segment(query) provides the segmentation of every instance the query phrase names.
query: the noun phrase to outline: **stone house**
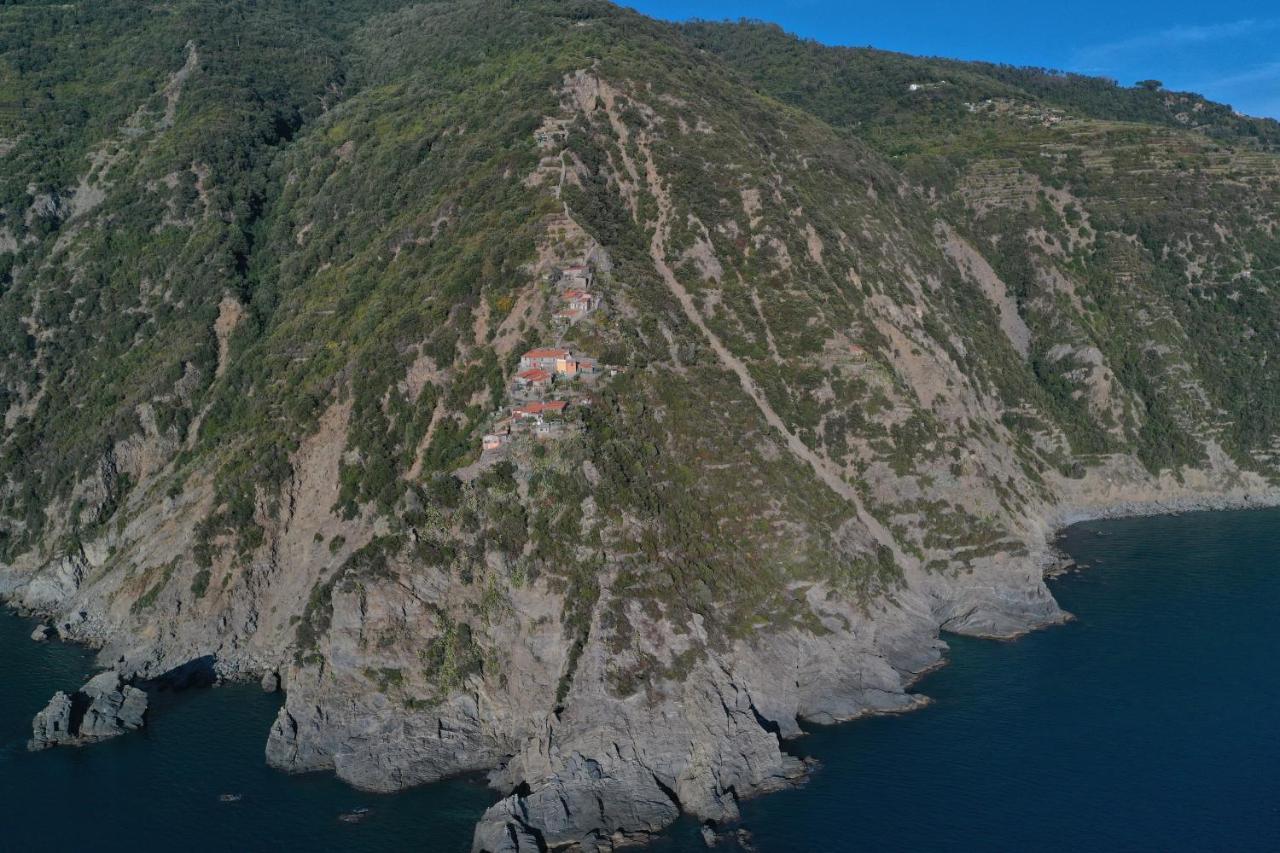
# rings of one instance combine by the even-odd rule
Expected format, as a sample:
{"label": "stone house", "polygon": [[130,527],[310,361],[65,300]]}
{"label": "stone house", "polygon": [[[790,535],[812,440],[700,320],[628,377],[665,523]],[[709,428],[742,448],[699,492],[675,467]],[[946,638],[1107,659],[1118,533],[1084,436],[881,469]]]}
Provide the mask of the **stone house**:
{"label": "stone house", "polygon": [[537,369],[553,373],[557,372],[556,367],[558,361],[574,358],[572,352],[566,349],[556,348],[535,348],[525,353],[520,360],[519,367],[521,372]]}
{"label": "stone house", "polygon": [[515,385],[518,390],[529,392],[544,392],[550,389],[553,379],[553,373],[541,368],[534,368],[517,373],[515,380]]}
{"label": "stone house", "polygon": [[566,401],[547,401],[545,402],[535,402],[516,407],[512,411],[512,415],[519,420],[527,422],[531,421],[536,424],[542,424],[545,419],[562,416],[568,405]]}

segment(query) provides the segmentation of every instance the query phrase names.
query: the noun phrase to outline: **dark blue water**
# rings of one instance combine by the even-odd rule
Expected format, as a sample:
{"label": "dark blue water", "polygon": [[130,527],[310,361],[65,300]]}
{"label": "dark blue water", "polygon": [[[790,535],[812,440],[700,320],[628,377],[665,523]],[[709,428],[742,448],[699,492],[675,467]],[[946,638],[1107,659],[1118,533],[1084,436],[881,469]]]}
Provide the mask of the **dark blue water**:
{"label": "dark blue water", "polygon": [[[262,749],[281,700],[248,685],[152,694],[147,729],[83,749],[60,748],[32,754],[25,751],[32,716],[57,689],[75,690],[92,670],[90,653],[64,644],[35,644],[27,638],[35,624],[6,613],[0,617],[0,815],[0,850],[90,853],[173,849],[185,853],[252,853],[256,851],[469,851],[475,820],[496,797],[478,782],[458,781],[429,786],[391,796],[363,794],[336,780],[331,774],[286,775],[266,768]],[[339,822],[338,815],[360,806],[371,810],[362,824]],[[220,803],[223,793],[242,794],[240,803]]]}
{"label": "dark blue water", "polygon": [[[1089,570],[1055,581],[1054,592],[1077,621],[1009,643],[954,639],[951,665],[927,678],[918,688],[936,701],[922,712],[818,730],[795,745],[824,764],[805,787],[744,803],[744,819],[761,853],[800,851],[1273,851],[1280,845],[1280,510],[1088,523],[1070,530],[1063,544]],[[261,749],[278,701],[251,688],[227,688],[156,697],[148,732],[82,750],[27,754],[21,750],[32,715],[55,689],[75,686],[88,668],[88,656],[73,648],[30,644],[28,623],[6,616],[0,622],[0,801],[5,808],[4,845],[12,848],[130,850],[165,845],[191,850],[468,850],[473,822],[493,797],[477,784],[457,781],[383,798],[358,794],[327,776],[288,777],[264,768]],[[703,851],[693,821],[683,821],[653,848],[664,853]],[[336,814],[362,804],[374,810],[363,825],[339,824]],[[241,804],[219,804],[218,793],[243,792]]]}

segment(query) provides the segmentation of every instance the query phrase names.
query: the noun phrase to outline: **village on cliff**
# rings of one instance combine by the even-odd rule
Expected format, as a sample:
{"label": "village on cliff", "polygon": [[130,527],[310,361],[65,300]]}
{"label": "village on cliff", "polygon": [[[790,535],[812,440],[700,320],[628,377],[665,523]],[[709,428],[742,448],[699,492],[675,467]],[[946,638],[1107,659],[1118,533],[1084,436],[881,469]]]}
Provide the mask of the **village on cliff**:
{"label": "village on cliff", "polygon": [[[488,431],[483,435],[481,451],[484,457],[492,458],[504,453],[513,440],[526,435],[547,441],[566,434],[577,428],[568,416],[573,407],[592,405],[591,389],[602,376],[615,375],[621,368],[599,364],[596,358],[557,343],[551,346],[535,347],[522,354],[516,374],[507,391],[507,404],[500,409]],[[559,308],[553,316],[555,327],[563,331],[600,309],[603,301],[597,291],[594,272],[586,263],[570,265],[551,274],[558,289]]]}

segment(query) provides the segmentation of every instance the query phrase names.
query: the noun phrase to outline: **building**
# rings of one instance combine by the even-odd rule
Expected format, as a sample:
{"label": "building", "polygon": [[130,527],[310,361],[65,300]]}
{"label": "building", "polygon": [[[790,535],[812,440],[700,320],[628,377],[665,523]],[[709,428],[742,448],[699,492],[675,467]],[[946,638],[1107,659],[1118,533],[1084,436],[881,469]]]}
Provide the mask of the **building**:
{"label": "building", "polygon": [[535,402],[516,407],[511,411],[514,417],[526,422],[530,421],[540,425],[545,419],[562,416],[567,407],[568,403],[564,401],[547,401],[545,402]]}
{"label": "building", "polygon": [[600,306],[600,297],[592,292],[579,288],[569,288],[562,292],[560,297],[564,307],[555,314],[555,319],[571,323],[592,312]]}
{"label": "building", "polygon": [[593,311],[599,307],[600,300],[596,294],[585,290],[573,288],[565,290],[560,296],[567,309],[576,311],[583,314]]}
{"label": "building", "polygon": [[561,278],[566,284],[586,287],[590,285],[593,277],[590,268],[584,265],[579,264],[566,267],[561,271]]}
{"label": "building", "polygon": [[518,373],[515,380],[516,387],[521,390],[541,392],[549,389],[553,379],[553,373],[540,368],[533,368]]}
{"label": "building", "polygon": [[517,377],[531,371],[540,370],[556,376],[571,378],[583,374],[594,374],[597,368],[595,359],[579,356],[566,349],[540,348],[526,352],[520,359],[520,373]]}
{"label": "building", "polygon": [[588,375],[593,375],[597,372],[598,368],[597,362],[591,358],[578,358],[575,362],[575,375],[587,376]]}
{"label": "building", "polygon": [[571,354],[556,360],[555,371],[557,375],[569,378],[586,374],[595,374],[595,363],[594,359],[578,357]]}
{"label": "building", "polygon": [[567,349],[551,348],[536,348],[525,353],[521,358],[519,366],[521,372],[538,369],[550,372],[556,372],[557,360],[572,359],[573,353]]}
{"label": "building", "polygon": [[495,423],[492,432],[485,434],[482,440],[482,451],[487,452],[495,451],[501,448],[509,441],[511,433],[511,425],[509,419]]}

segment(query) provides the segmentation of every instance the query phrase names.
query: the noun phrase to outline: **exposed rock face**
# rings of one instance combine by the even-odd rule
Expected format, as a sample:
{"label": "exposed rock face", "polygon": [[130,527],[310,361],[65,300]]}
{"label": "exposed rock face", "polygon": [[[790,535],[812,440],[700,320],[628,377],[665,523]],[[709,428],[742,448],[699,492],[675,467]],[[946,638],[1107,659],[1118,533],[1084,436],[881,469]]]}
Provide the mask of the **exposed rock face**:
{"label": "exposed rock face", "polygon": [[46,707],[35,715],[33,722],[33,736],[27,747],[32,750],[38,750],[61,744],[72,743],[75,737],[72,731],[72,719],[73,705],[71,697],[60,691],[55,693]]}
{"label": "exposed rock face", "polygon": [[38,578],[34,579],[24,592],[24,602],[34,609],[49,608],[73,595],[78,590],[83,579],[88,565],[83,553],[78,552],[63,556],[53,562]]}
{"label": "exposed rock face", "polygon": [[779,741],[756,711],[746,690],[724,681],[722,673],[701,670],[691,674],[681,693],[652,708],[640,703],[621,703],[602,695],[574,697],[573,712],[549,723],[546,732],[516,757],[505,773],[536,782],[529,789],[510,796],[487,811],[475,838],[474,851],[490,850],[493,841],[535,835],[551,848],[577,844],[588,850],[607,849],[628,841],[643,840],[672,822],[682,810],[710,821],[732,820],[738,816],[737,797],[775,790],[804,774],[802,762],[782,752]]}
{"label": "exposed rock face", "polygon": [[485,819],[477,828],[473,843],[473,853],[539,853],[547,848],[540,842],[538,835],[530,829],[530,815],[522,809],[523,802],[513,795],[492,807],[485,814]]}
{"label": "exposed rock face", "polygon": [[143,690],[124,684],[119,673],[112,669],[96,675],[70,697],[61,691],[56,693],[49,704],[33,718],[33,736],[27,747],[33,751],[61,745],[81,745],[107,739],[143,727],[148,702],[147,695]]}

